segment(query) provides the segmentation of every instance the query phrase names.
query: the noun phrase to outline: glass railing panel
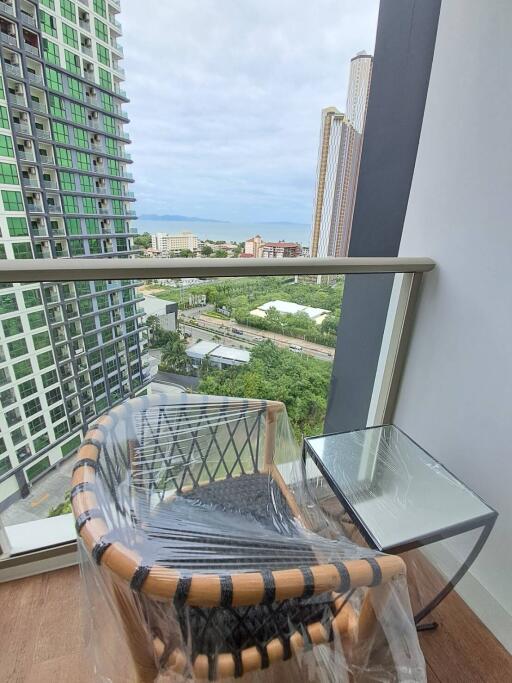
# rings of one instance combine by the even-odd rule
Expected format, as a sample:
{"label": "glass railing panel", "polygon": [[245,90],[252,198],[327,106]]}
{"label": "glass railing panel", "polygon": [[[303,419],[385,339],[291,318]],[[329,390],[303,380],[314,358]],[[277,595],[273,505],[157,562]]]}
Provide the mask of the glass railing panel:
{"label": "glass railing panel", "polygon": [[[269,275],[226,277],[222,269],[216,278],[140,279],[144,272],[133,270],[133,279],[97,279],[89,281],[2,284],[0,292],[0,517],[7,530],[42,519],[50,530],[54,516],[63,516],[68,541],[75,538],[69,498],[73,457],[92,423],[111,408],[139,395],[197,393],[284,401],[296,440],[323,433],[333,387],[333,374],[336,346],[344,324],[344,296],[347,279],[359,275]],[[394,333],[401,310],[400,297],[405,276],[387,276],[395,281],[391,303],[387,302],[388,315],[374,388],[375,400],[367,423],[372,424],[383,414],[382,378],[389,374],[389,358],[396,356]],[[33,548],[45,547],[45,531],[33,531]]]}

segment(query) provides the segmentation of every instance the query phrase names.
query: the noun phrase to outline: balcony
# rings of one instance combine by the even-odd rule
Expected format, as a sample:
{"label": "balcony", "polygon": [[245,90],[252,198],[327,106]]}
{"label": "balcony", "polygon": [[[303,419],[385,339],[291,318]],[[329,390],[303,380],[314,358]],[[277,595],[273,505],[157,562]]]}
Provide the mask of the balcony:
{"label": "balcony", "polygon": [[56,190],[60,189],[56,180],[43,180],[43,186],[47,189]]}
{"label": "balcony", "polygon": [[24,95],[14,93],[10,93],[9,96],[10,101],[15,105],[19,105],[23,107],[27,107],[26,100]]}
{"label": "balcony", "polygon": [[39,49],[39,48],[25,41],[24,44],[24,48],[27,53],[38,57],[40,56]]}
{"label": "balcony", "polygon": [[39,179],[37,173],[36,174],[32,174],[27,177],[22,177],[22,183],[25,188],[39,189],[40,188],[40,184]]}
{"label": "balcony", "polygon": [[52,135],[50,131],[51,130],[38,128],[36,127],[36,137],[42,140],[50,140],[52,139]]}
{"label": "balcony", "polygon": [[8,45],[17,47],[18,44],[16,36],[11,34],[5,33],[4,31],[0,31],[0,41]]}
{"label": "balcony", "polygon": [[34,152],[30,149],[26,149],[22,150],[18,150],[18,155],[20,159],[28,161],[35,161]]}
{"label": "balcony", "polygon": [[22,23],[27,26],[31,28],[37,28],[37,22],[34,16],[30,14],[29,14],[22,9],[20,14]]}
{"label": "balcony", "polygon": [[124,68],[118,65],[113,65],[113,67],[112,67],[115,73],[119,76],[124,79],[126,74]]}
{"label": "balcony", "polygon": [[24,123],[20,123],[14,122],[13,125],[13,129],[16,133],[20,133],[26,135],[31,135],[31,129],[29,125]]}
{"label": "balcony", "polygon": [[[87,55],[91,57],[93,56],[93,53],[91,45],[86,43],[87,42],[82,42],[80,48],[82,53]],[[86,76],[87,78],[87,74],[86,72]],[[94,75],[93,72],[92,75]]]}
{"label": "balcony", "polygon": [[6,74],[10,76],[18,79],[23,77],[21,71],[20,67],[18,64],[14,64],[7,62],[5,62],[5,70]]}
{"label": "balcony", "polygon": [[15,14],[15,11],[13,5],[5,0],[1,0],[0,3],[0,11],[2,11],[12,16],[16,15]]}
{"label": "balcony", "polygon": [[113,15],[109,15],[109,21],[111,24],[116,30],[119,36],[122,32],[122,27],[120,22],[119,21],[115,19]]}
{"label": "balcony", "polygon": [[27,199],[27,206],[30,213],[44,213],[44,209],[42,203],[38,201],[32,201],[29,199]]}
{"label": "balcony", "polygon": [[46,238],[48,235],[46,226],[40,223],[36,224],[32,224],[32,232],[36,238],[37,237]]}
{"label": "balcony", "polygon": [[42,76],[42,75],[28,71],[28,76],[30,83],[41,86],[45,85],[44,84],[44,80]]}
{"label": "balcony", "polygon": [[[330,319],[330,331],[338,329],[336,362],[312,340],[311,324],[290,345],[291,321],[277,312],[261,320],[277,329],[258,329],[263,342],[250,333],[249,306],[234,332],[226,315],[211,308],[183,316],[183,324],[195,335],[225,336],[224,345],[238,344],[256,355],[261,344],[272,344],[273,351],[260,359],[263,371],[273,367],[269,359],[287,354],[287,370],[268,379],[292,402],[299,398],[308,421],[317,414],[316,389],[322,383],[322,410],[329,406],[331,424],[339,431],[351,420],[368,426],[393,419],[407,425],[432,450],[499,503],[505,514],[500,516],[500,533],[485,550],[485,556],[465,595],[480,589],[485,613],[507,618],[501,602],[510,604],[506,573],[510,532],[506,458],[511,446],[508,424],[510,356],[506,341],[510,337],[508,267],[510,251],[509,187],[500,179],[510,160],[506,125],[500,127],[498,112],[507,112],[504,78],[485,78],[499,66],[508,67],[510,46],[492,30],[500,11],[495,8],[485,22],[485,3],[473,3],[478,11],[464,12],[464,2],[443,3],[436,39],[437,17],[432,31],[419,30],[415,23],[423,3],[415,3],[397,34],[404,36],[409,51],[392,60],[391,89],[380,79],[371,100],[384,90],[397,109],[379,107],[368,116],[365,147],[378,140],[377,157],[384,168],[368,168],[368,160],[363,154],[357,216],[361,207],[370,213],[358,228],[374,237],[358,248],[360,253],[396,253],[401,237],[403,253],[434,253],[441,266],[431,274],[415,260],[348,260],[331,265],[313,259],[275,264],[241,263],[237,260],[191,259],[145,264],[156,259],[119,259],[2,263],[2,282],[76,281],[83,325],[110,301],[99,289],[101,280],[223,277],[224,304],[231,305],[238,296],[255,297],[254,310],[260,309],[259,287],[269,274],[290,280],[278,282],[287,295],[292,289],[306,293],[316,274],[328,279],[341,272],[345,274],[343,301],[336,301],[342,322]],[[62,672],[64,680],[71,680],[87,657],[78,641],[78,584],[75,568],[0,586],[5,604],[15,606],[2,614],[4,633],[12,634],[23,647],[7,647],[2,669],[7,680],[43,680],[50,670]],[[419,634],[432,681],[501,681],[509,678],[511,660],[454,592],[438,607],[439,631]],[[49,478],[66,470],[63,460],[74,448],[65,449],[84,421],[79,410],[57,418],[56,426],[69,419],[69,431],[52,441],[48,466],[63,463],[37,481],[28,478],[25,510],[34,515]],[[131,380],[134,363],[126,350],[144,345],[133,339],[115,340],[115,363],[124,368],[111,386],[114,401],[123,401],[122,380]],[[437,587],[440,578],[425,554],[411,564],[409,589],[414,602],[425,588]],[[86,335],[88,366],[101,369],[95,388],[104,381],[102,362],[110,341],[95,333],[96,325]],[[41,532],[27,535],[38,548],[57,548],[67,560],[65,546],[75,546],[71,519],[59,521],[61,537],[43,542]],[[485,130],[487,145],[467,145],[475,129],[474,102],[484,102],[492,118]],[[375,477],[383,494],[392,468],[379,469],[370,457],[357,472],[360,484]],[[422,99],[427,101],[418,157],[408,157],[403,141],[420,139],[421,122],[416,130],[409,129],[411,120],[423,115]],[[407,177],[398,212],[390,202],[402,179],[395,171],[416,167],[415,178]],[[29,453],[19,457],[18,477],[27,476],[39,462]],[[429,75],[413,71],[418,62],[434,64],[430,87],[438,89],[425,98]],[[189,295],[182,283],[165,293],[179,300],[184,315]],[[106,393],[97,392],[94,411],[107,410]],[[323,302],[342,288],[338,282],[321,290]],[[402,491],[419,485],[414,471],[408,471]],[[321,413],[316,424],[307,421],[307,429],[319,434],[324,425]],[[222,599],[232,602],[231,586],[220,582]],[[331,509],[331,496],[325,496],[333,520],[340,521],[342,509]],[[446,126],[446,111],[457,112],[457,126]],[[304,381],[312,365],[321,369],[314,381]],[[70,478],[70,465],[61,485],[53,488],[63,494]],[[284,662],[282,680],[304,680],[300,673],[287,676]],[[426,43],[439,54],[416,55]],[[405,528],[410,520],[396,517],[393,528]],[[309,595],[308,573],[303,571],[302,592]],[[391,122],[397,119],[402,130],[394,140]],[[388,39],[383,56],[393,50],[398,40]],[[478,59],[467,60],[474,46],[479,45]],[[377,176],[385,179],[384,187],[372,185]],[[396,28],[402,12],[387,24]],[[303,424],[294,424],[298,435],[305,432]],[[98,293],[92,304],[86,291]],[[375,502],[370,496],[362,501],[369,507]],[[376,131],[377,121],[389,127]],[[45,662],[32,654],[44,652]],[[276,645],[284,654],[285,642]]]}
{"label": "balcony", "polygon": [[121,97],[126,98],[127,96],[126,91],[120,87],[116,85],[115,85],[113,89],[115,93]]}
{"label": "balcony", "polygon": [[34,111],[39,113],[48,114],[48,110],[45,102],[38,102],[32,99],[31,103],[31,107]]}

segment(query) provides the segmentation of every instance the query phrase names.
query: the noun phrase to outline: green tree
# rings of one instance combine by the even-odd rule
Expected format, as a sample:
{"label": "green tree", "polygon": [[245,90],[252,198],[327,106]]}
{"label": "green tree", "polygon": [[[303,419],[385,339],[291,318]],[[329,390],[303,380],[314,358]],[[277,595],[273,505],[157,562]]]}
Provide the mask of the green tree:
{"label": "green tree", "polygon": [[207,257],[211,256],[214,250],[213,249],[209,244],[204,244],[201,250],[201,254],[206,257]]}
{"label": "green tree", "polygon": [[72,512],[71,497],[69,489],[65,494],[64,501],[50,508],[47,517],[53,517],[58,516]]}
{"label": "green tree", "polygon": [[226,258],[228,255],[227,251],[220,249],[216,249],[213,255],[216,258]]}
{"label": "green tree", "polygon": [[134,244],[141,247],[145,249],[151,247],[152,242],[151,233],[145,232],[136,236],[134,239]]}
{"label": "green tree", "polygon": [[194,256],[194,253],[189,249],[182,249],[181,251],[180,249],[179,256],[181,258],[189,258]]}
{"label": "green tree", "polygon": [[[262,277],[226,278],[210,283],[195,285],[187,289],[182,302],[175,288],[164,288],[159,297],[170,300],[178,300],[180,306],[184,306],[190,295],[204,294],[208,303],[220,307],[225,306],[230,309],[232,317],[240,324],[247,324],[255,328],[283,334],[292,337],[297,337],[312,342],[334,347],[336,342],[336,336],[343,293],[344,279],[340,278],[329,284],[319,284],[312,282],[300,281],[296,284],[294,277],[284,276]],[[330,312],[322,324],[318,325],[304,314],[292,315],[273,312],[263,318],[250,315],[250,311],[271,300],[280,300],[293,302],[303,305],[326,309]]]}
{"label": "green tree", "polygon": [[158,341],[158,334],[161,330],[160,323],[158,316],[154,315],[148,315],[146,319],[146,323],[148,327],[149,333],[149,345],[153,347],[157,347],[159,343],[154,343]]}
{"label": "green tree", "polygon": [[178,374],[188,374],[191,370],[190,360],[186,354],[186,346],[184,341],[178,332],[166,332],[166,342],[162,349],[162,355],[159,367],[161,371],[174,372]]}
{"label": "green tree", "polygon": [[198,391],[207,394],[276,400],[284,402],[295,434],[298,438],[303,434],[308,435],[320,433],[323,428],[332,367],[328,362],[279,348],[268,340],[259,344],[252,350],[250,362],[242,366],[235,366],[224,370],[204,369]]}

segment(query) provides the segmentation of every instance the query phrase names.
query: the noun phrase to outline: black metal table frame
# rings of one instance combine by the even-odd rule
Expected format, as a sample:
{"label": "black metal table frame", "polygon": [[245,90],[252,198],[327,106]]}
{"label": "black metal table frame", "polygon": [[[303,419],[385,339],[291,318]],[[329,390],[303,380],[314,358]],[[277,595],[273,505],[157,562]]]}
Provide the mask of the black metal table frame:
{"label": "black metal table frame", "polygon": [[[477,529],[481,529],[481,533],[461,566],[438,594],[426,605],[415,614],[414,619],[418,631],[436,629],[438,624],[434,622],[423,624],[419,623],[439,605],[454,588],[467,572],[481,551],[494,526],[498,513],[462,481],[461,483],[490,509],[488,513],[467,521],[445,527],[432,533],[415,537],[396,545],[382,546],[373,536],[363,519],[352,505],[321,460],[316,455],[309,443],[310,439],[306,438],[303,443],[302,454],[302,462],[304,470],[304,481],[307,489],[306,460],[309,455],[352,520],[370,547],[380,552],[391,554],[399,554],[416,549]],[[461,481],[453,473],[404,432],[395,425],[376,425],[359,431],[377,429],[388,426],[392,426],[405,436],[432,460],[439,465],[458,481]],[[349,433],[354,430],[321,435],[326,436]]]}

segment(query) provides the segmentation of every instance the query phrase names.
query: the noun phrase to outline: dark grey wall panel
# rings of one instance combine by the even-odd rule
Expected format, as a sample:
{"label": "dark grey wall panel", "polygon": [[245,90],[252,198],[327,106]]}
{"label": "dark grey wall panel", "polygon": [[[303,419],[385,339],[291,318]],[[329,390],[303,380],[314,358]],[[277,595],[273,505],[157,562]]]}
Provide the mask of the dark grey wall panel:
{"label": "dark grey wall panel", "polygon": [[[441,0],[381,0],[376,40],[374,62],[351,239],[348,256],[397,256],[399,248],[416,158],[435,43]],[[347,278],[342,308],[325,431],[356,429],[365,425],[367,417],[392,283],[391,276],[352,276]]]}

